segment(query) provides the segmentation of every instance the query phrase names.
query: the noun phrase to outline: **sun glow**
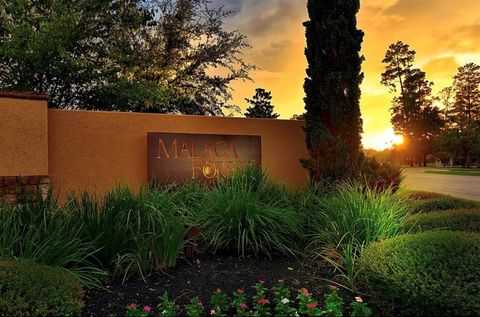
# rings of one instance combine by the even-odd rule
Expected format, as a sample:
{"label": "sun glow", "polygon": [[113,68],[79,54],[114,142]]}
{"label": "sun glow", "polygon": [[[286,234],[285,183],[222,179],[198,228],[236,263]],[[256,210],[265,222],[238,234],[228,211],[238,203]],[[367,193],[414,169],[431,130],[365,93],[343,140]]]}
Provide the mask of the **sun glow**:
{"label": "sun glow", "polygon": [[395,133],[395,131],[391,128],[379,132],[367,133],[363,134],[363,142],[364,148],[369,149],[382,150],[403,144],[405,140],[403,136],[399,134]]}

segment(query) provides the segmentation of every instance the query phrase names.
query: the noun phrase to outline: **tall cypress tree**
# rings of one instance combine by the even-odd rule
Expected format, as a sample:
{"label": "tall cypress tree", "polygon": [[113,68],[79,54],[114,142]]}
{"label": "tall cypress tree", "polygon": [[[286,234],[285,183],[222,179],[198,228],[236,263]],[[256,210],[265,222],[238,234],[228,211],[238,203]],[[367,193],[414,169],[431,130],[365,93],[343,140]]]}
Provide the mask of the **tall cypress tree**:
{"label": "tall cypress tree", "polygon": [[304,87],[306,95],[305,100],[306,108],[305,125],[307,146],[310,152],[311,159],[303,163],[310,171],[312,180],[317,182],[323,179],[334,181],[351,178],[357,175],[361,157],[361,141],[362,123],[360,109],[360,85],[363,79],[361,68],[364,58],[360,54],[364,33],[358,29],[356,16],[360,7],[360,0],[308,0],[307,6],[310,20],[304,23],[306,30],[307,47],[305,52],[308,62],[307,76]]}

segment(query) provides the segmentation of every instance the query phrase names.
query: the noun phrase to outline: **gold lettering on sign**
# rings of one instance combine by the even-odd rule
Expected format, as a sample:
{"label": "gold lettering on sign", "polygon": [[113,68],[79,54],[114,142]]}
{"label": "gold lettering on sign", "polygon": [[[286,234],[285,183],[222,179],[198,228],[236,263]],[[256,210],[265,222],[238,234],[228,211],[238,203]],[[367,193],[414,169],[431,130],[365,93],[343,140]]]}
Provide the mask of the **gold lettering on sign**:
{"label": "gold lettering on sign", "polygon": [[178,153],[177,142],[176,138],[173,142],[169,152],[168,153],[164,142],[162,138],[159,138],[159,150],[157,158],[162,158],[161,153],[162,148],[164,153],[167,159],[170,159],[172,152],[173,151],[175,155],[174,159],[178,159]]}

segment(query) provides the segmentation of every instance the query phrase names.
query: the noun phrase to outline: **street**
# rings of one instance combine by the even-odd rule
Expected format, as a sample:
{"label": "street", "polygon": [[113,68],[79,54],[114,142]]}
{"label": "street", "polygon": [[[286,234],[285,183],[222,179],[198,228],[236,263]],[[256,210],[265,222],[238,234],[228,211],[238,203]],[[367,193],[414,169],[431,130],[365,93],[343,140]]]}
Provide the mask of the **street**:
{"label": "street", "polygon": [[422,168],[405,168],[403,171],[405,178],[404,185],[407,189],[440,193],[460,198],[480,201],[480,176],[462,176],[450,175],[428,174],[424,172],[428,169]]}

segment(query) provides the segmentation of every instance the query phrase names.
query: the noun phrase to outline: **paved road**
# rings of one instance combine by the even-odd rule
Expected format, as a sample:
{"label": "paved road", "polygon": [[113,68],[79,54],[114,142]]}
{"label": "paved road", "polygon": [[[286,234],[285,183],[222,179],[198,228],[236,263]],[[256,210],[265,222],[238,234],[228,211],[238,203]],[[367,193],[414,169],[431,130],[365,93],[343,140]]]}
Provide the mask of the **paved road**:
{"label": "paved road", "polygon": [[418,168],[404,168],[405,181],[404,184],[408,189],[425,191],[436,192],[449,195],[460,198],[480,201],[480,176],[462,176],[450,175],[428,174],[423,172],[428,169]]}

